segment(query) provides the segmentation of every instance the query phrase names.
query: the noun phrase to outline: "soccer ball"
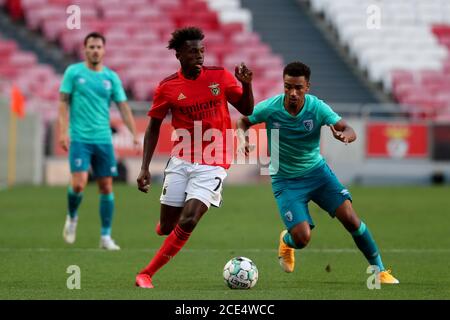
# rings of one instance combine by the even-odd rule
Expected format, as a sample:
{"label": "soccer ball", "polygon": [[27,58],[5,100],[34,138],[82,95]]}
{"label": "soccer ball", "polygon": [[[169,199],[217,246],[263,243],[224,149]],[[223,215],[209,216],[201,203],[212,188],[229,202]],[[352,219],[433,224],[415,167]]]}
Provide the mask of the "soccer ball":
{"label": "soccer ball", "polygon": [[258,278],[258,270],[255,264],[249,259],[245,257],[234,257],[226,263],[224,267],[223,274],[224,280],[228,287],[232,289],[249,289],[255,286],[257,282]]}

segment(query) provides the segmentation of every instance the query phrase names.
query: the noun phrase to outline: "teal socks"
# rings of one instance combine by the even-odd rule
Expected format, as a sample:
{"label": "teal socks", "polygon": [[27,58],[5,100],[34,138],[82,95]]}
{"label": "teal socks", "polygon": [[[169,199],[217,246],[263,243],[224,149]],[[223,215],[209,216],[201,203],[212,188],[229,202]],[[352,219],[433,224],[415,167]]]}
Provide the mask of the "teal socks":
{"label": "teal socks", "polygon": [[289,232],[288,232],[284,235],[283,239],[284,243],[288,245],[288,246],[292,248],[299,249],[303,248],[303,246],[300,246],[300,247],[296,245]]}
{"label": "teal socks", "polygon": [[78,215],[77,211],[83,197],[83,193],[82,192],[78,193],[74,192],[74,191],[70,185],[68,188],[67,194],[68,204],[68,213],[71,219],[75,219]]}
{"label": "teal socks", "polygon": [[106,236],[111,234],[112,223],[114,212],[114,193],[109,193],[111,194],[101,194],[100,197],[100,207],[101,229],[101,234],[102,236]]}
{"label": "teal socks", "polygon": [[364,255],[370,264],[371,265],[375,265],[379,267],[380,271],[384,271],[385,269],[383,264],[379,253],[378,248],[369,230],[362,220],[360,226],[357,231],[351,232],[351,233],[354,240],[357,246]]}

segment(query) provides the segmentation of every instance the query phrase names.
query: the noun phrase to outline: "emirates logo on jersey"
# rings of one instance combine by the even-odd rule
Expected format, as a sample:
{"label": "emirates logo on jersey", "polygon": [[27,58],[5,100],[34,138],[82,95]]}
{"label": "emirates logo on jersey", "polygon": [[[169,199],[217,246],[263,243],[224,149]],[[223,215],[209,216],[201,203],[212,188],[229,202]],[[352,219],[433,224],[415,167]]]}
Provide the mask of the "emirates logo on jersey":
{"label": "emirates logo on jersey", "polygon": [[211,91],[214,96],[218,96],[220,94],[220,90],[219,85],[218,83],[212,83],[212,84],[208,86],[211,90]]}

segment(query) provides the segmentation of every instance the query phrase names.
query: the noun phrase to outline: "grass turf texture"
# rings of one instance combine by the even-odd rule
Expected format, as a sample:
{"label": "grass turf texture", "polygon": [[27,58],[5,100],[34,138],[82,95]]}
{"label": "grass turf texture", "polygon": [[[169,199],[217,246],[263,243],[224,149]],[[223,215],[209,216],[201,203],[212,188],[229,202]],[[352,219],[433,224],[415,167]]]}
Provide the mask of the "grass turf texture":
{"label": "grass turf texture", "polygon": [[[269,185],[247,186],[226,186],[224,192],[224,206],[220,209],[212,209],[203,218],[184,249],[154,277],[155,290],[147,290],[134,287],[134,275],[145,266],[164,240],[153,232],[159,217],[159,200],[160,186],[154,186],[148,195],[140,193],[135,187],[115,184],[116,212],[112,235],[123,249],[117,253],[98,250],[100,224],[98,210],[98,197],[95,184],[87,187],[79,212],[79,223],[76,243],[72,246],[64,243],[61,235],[66,211],[66,188],[21,187],[0,191],[0,299],[274,299],[450,299],[450,242],[449,201],[450,187],[351,187],[355,209],[371,230],[381,250],[385,267],[392,267],[401,284],[397,286],[382,286],[381,290],[367,290],[367,263],[354,244],[351,237],[336,219],[331,219],[313,203],[310,209],[316,224],[310,244],[307,248],[296,252],[297,263],[295,273],[282,273],[277,260],[278,237],[282,226]],[[223,266],[232,256],[245,256],[253,260],[259,269],[259,281],[254,289],[242,291],[228,289],[222,279]],[[78,265],[81,269],[81,290],[68,290],[65,281],[71,275],[65,272],[69,265]]]}

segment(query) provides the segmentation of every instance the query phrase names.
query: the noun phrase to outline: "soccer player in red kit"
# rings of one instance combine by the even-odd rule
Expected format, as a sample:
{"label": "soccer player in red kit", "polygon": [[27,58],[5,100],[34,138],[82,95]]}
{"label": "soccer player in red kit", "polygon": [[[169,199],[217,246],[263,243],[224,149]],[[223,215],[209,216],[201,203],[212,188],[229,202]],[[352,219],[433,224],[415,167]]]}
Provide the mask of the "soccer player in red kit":
{"label": "soccer player in red kit", "polygon": [[[251,84],[253,74],[243,63],[235,69],[235,77],[223,68],[203,66],[204,56],[203,31],[195,27],[187,27],[174,31],[167,49],[174,49],[181,66],[180,70],[162,81],[156,90],[152,107],[148,113],[150,119],[145,133],[142,165],[137,181],[139,190],[148,193],[150,183],[149,165],[158,141],[161,123],[170,109],[172,117],[172,124],[179,138],[174,143],[171,157],[165,169],[163,187],[161,198],[160,221],[155,228],[158,235],[168,235],[159,250],[150,262],[136,277],[136,286],[153,289],[152,276],[173,257],[174,257],[185,244],[198,222],[211,205],[220,207],[223,180],[227,177],[226,169],[230,166],[231,143],[226,143],[227,129],[231,129],[231,122],[228,107],[228,101],[243,115],[250,115],[253,110],[254,101]],[[242,85],[237,84],[236,77]]]}

